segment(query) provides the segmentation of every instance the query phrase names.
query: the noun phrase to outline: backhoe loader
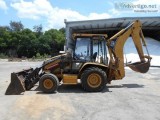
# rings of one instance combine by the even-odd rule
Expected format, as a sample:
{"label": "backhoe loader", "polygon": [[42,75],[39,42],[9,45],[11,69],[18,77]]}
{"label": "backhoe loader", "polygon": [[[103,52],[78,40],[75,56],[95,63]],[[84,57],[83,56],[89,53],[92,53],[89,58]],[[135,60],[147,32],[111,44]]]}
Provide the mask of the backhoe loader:
{"label": "backhoe loader", "polygon": [[[127,39],[131,36],[136,49],[140,59],[137,63],[130,63],[126,65],[136,72],[145,73],[149,70],[151,58],[147,49],[146,43],[142,31],[142,25],[140,21],[136,20],[131,24],[124,29],[123,29],[109,39],[106,34],[91,34],[73,33],[72,37],[73,41],[72,48],[68,49],[64,54],[61,54],[43,62],[42,66],[35,68],[31,68],[17,72],[11,73],[11,82],[8,87],[5,94],[10,95],[21,94],[21,93],[31,89],[39,81],[39,89],[46,93],[52,93],[56,91],[60,83],[68,85],[73,84],[77,84],[81,83],[82,87],[85,91],[94,92],[98,92],[103,90],[107,83],[109,83],[113,80],[119,80],[125,77],[125,72],[124,55],[123,51],[124,45]],[[144,55],[143,45],[146,49],[148,55]]]}

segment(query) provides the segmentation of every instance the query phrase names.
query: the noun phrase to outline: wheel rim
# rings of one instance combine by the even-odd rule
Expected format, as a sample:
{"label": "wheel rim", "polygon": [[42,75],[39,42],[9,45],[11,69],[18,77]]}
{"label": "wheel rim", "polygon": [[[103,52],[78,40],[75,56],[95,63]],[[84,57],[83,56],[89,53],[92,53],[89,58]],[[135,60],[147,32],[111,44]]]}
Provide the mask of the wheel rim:
{"label": "wheel rim", "polygon": [[88,85],[93,88],[96,88],[100,86],[102,81],[101,78],[101,76],[100,75],[96,73],[93,73],[89,75],[87,81]]}
{"label": "wheel rim", "polygon": [[51,89],[54,85],[55,84],[51,81],[53,80],[47,79],[45,80],[44,80],[43,84],[46,89]]}

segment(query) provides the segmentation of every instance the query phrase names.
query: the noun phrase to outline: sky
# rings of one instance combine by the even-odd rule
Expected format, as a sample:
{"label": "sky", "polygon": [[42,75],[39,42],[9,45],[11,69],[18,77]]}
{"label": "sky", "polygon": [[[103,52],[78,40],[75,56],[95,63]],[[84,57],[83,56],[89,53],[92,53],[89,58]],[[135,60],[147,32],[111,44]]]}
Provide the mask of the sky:
{"label": "sky", "polygon": [[25,28],[29,28],[31,29],[36,25],[42,25],[44,30],[47,30],[52,28],[57,29],[61,29],[59,28],[65,27],[64,20],[65,19],[68,21],[92,20],[101,19],[117,18],[126,17],[145,17],[154,16],[159,17],[160,15],[160,1],[156,0],[131,0],[133,1],[125,0],[72,0],[0,0],[0,26],[9,25],[10,21],[21,21]]}

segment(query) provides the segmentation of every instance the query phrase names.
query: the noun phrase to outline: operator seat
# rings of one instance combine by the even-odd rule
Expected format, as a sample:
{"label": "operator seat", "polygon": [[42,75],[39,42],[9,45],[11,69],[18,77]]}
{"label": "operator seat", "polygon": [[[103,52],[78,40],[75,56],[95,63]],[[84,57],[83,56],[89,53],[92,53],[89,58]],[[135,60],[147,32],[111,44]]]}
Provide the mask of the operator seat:
{"label": "operator seat", "polygon": [[97,56],[97,52],[95,52],[92,57],[93,61],[95,62]]}

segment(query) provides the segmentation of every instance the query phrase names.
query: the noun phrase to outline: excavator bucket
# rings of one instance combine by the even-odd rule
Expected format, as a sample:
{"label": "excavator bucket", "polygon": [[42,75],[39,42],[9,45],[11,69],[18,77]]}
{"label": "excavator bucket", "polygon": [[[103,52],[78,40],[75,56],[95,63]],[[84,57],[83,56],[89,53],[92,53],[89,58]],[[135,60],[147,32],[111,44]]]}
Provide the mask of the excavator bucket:
{"label": "excavator bucket", "polygon": [[149,70],[150,64],[150,60],[149,60],[145,62],[137,62],[130,64],[126,65],[129,67],[133,70],[137,72],[144,73],[145,73]]}
{"label": "excavator bucket", "polygon": [[11,73],[11,81],[5,93],[5,95],[18,95],[22,93],[23,91],[24,93],[26,89],[25,88],[25,76],[26,76],[28,72],[33,70],[34,69],[30,68],[26,70],[25,70],[15,73]]}
{"label": "excavator bucket", "polygon": [[26,69],[19,72],[13,73],[11,73],[11,81],[5,93],[5,95],[18,95],[27,90],[29,90],[34,87],[34,86],[39,80],[39,71],[40,71],[42,67],[38,67],[34,69],[32,68]]}
{"label": "excavator bucket", "polygon": [[5,93],[5,95],[18,95],[25,91],[24,82],[24,78],[21,76],[19,76],[15,73],[11,73],[11,82],[8,87]]}

